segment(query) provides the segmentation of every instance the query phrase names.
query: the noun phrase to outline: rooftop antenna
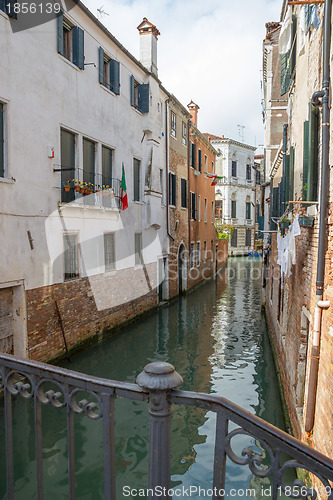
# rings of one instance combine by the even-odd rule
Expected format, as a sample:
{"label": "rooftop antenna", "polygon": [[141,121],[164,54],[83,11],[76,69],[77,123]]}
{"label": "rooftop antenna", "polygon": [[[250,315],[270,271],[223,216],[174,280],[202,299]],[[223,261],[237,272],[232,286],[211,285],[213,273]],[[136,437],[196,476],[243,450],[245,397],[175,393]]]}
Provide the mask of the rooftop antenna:
{"label": "rooftop antenna", "polygon": [[241,140],[244,144],[244,130],[246,127],[242,125],[238,124],[237,127],[238,127],[239,135],[241,139]]}
{"label": "rooftop antenna", "polygon": [[110,15],[106,12],[105,12],[103,8],[104,6],[102,5],[101,7],[97,9],[97,12],[101,15],[99,16],[104,17],[105,15],[108,16]]}

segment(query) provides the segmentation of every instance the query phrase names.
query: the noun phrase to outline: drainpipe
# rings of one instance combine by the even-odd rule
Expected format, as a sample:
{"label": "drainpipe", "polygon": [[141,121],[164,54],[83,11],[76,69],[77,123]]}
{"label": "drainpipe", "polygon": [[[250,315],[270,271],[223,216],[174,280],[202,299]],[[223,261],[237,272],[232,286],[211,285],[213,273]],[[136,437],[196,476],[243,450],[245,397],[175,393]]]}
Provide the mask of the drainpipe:
{"label": "drainpipe", "polygon": [[167,234],[169,238],[173,241],[175,241],[169,231],[169,131],[169,126],[168,115],[169,117],[168,108],[168,103],[170,102],[170,98],[169,98],[165,101],[166,117],[165,143],[166,145],[166,209]]}
{"label": "drainpipe", "polygon": [[322,90],[314,93],[311,101],[313,106],[319,106],[321,97],[322,115],[322,156],[321,183],[319,207],[319,233],[316,289],[316,295],[318,300],[314,314],[314,322],[313,341],[311,349],[309,371],[307,402],[306,401],[304,426],[306,432],[310,432],[313,427],[315,411],[318,374],[320,350],[321,324],[322,309],[327,309],[330,305],[330,301],[323,301],[325,262],[326,240],[326,226],[327,204],[329,189],[329,145],[330,113],[329,106],[330,64],[331,22],[332,0],[325,0],[323,42],[323,71]]}

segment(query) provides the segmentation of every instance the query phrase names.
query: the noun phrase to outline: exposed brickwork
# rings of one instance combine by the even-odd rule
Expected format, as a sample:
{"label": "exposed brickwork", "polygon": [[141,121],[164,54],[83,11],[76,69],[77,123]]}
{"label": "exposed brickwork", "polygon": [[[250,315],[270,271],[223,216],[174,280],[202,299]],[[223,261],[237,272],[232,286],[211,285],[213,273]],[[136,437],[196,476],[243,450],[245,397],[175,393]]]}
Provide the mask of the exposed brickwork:
{"label": "exposed brickwork", "polygon": [[[284,277],[284,285],[279,300],[280,272],[280,267],[277,263],[277,255],[276,234],[272,234],[272,246],[268,262],[268,273],[265,291],[266,306],[278,359],[288,409],[294,435],[328,456],[333,457],[333,445],[332,441],[333,431],[332,413],[333,403],[333,306],[333,239],[329,238],[325,273],[324,300],[330,300],[332,306],[322,313],[322,323],[320,357],[314,427],[313,434],[308,435],[304,432],[303,415],[304,408],[303,401],[307,402],[307,381],[303,380],[308,376],[310,352],[312,340],[314,313],[316,302],[316,282],[318,239],[318,227],[317,222],[313,228],[301,228],[301,235],[296,238],[296,263],[289,278]],[[309,316],[309,333],[301,329],[302,309]],[[304,400],[299,395],[299,385],[304,394]],[[302,366],[306,366],[306,375],[302,376]],[[329,213],[333,214],[333,206]]]}
{"label": "exposed brickwork", "polygon": [[[104,275],[92,278],[84,278],[27,291],[28,333],[28,347],[29,357],[36,360],[47,361],[63,354],[65,350],[59,317],[56,306],[57,301],[65,333],[68,348],[71,349],[95,336],[130,320],[157,305],[156,276],[156,263],[146,266],[146,274],[142,268],[136,270],[130,269],[120,270],[105,279]],[[130,299],[126,302],[118,304],[119,291],[122,291],[122,297]],[[111,299],[101,304],[100,299],[107,293]],[[147,293],[147,287],[152,289]]]}

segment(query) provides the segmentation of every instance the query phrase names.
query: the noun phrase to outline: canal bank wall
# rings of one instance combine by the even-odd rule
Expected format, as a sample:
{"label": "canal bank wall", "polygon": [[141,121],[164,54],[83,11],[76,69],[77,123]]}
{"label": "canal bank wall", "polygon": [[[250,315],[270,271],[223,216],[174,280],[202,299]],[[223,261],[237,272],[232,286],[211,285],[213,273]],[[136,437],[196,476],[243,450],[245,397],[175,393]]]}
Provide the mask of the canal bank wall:
{"label": "canal bank wall", "polygon": [[[123,327],[168,302],[159,300],[156,264],[152,263],[136,270],[130,269],[119,271],[110,274],[107,280],[98,276],[80,279],[27,291],[27,319],[28,357],[38,361],[48,362],[57,360],[97,342],[118,329]],[[200,279],[194,280],[188,288],[188,292],[214,277],[215,266],[217,272],[226,265],[228,257],[228,241],[220,240],[216,254],[216,261],[209,259],[197,268]],[[127,297],[131,299],[118,303],[120,297]],[[174,296],[170,300],[178,298]]]}

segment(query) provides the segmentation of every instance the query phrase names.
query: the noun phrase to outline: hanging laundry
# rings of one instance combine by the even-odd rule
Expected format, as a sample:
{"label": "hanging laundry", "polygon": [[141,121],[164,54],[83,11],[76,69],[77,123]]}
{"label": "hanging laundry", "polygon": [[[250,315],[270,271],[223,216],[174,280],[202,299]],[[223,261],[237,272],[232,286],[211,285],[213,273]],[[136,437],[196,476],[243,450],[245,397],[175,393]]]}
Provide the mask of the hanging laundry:
{"label": "hanging laundry", "polygon": [[299,223],[299,217],[297,213],[295,220],[289,228],[289,230],[286,236],[282,237],[280,230],[278,227],[277,240],[278,257],[277,262],[280,265],[281,275],[285,274],[288,278],[291,274],[291,270],[292,266],[296,264],[296,243],[295,238],[301,234],[301,231]]}
{"label": "hanging laundry", "polygon": [[281,29],[279,40],[279,52],[281,55],[286,53],[290,50],[292,41],[291,39],[292,37],[292,11],[290,6],[289,6],[284,20]]}
{"label": "hanging laundry", "polygon": [[308,5],[303,5],[301,8],[298,20],[299,34],[298,36],[299,42],[298,41],[299,49],[298,55],[300,56],[304,54],[305,52],[305,38],[307,29],[306,22],[306,12],[305,7]]}

